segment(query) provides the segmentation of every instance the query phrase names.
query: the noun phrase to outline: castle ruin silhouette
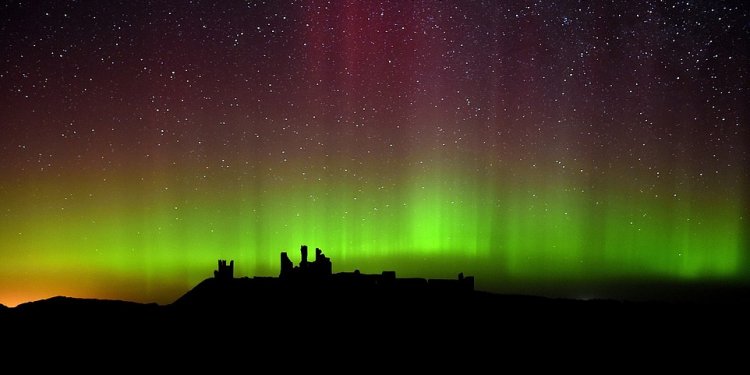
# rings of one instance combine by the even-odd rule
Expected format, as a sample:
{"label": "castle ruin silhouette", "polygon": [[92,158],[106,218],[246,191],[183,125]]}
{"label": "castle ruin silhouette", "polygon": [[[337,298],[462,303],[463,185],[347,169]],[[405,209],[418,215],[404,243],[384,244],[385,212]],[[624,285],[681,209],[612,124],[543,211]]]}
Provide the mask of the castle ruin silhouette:
{"label": "castle ruin silhouette", "polygon": [[[474,290],[474,276],[465,276],[461,273],[454,279],[396,278],[396,271],[384,271],[379,274],[364,274],[359,271],[333,273],[331,259],[325,256],[320,248],[315,249],[315,258],[312,262],[308,262],[308,248],[305,244],[300,247],[301,260],[299,264],[295,266],[286,252],[280,252],[280,273],[278,278],[254,276],[254,280],[262,280],[266,282],[275,282],[295,285],[324,284],[337,288],[374,289],[414,290],[447,291],[463,291],[470,292]],[[217,269],[214,273],[214,278],[218,280],[233,280],[234,263],[232,259],[227,267],[227,260],[219,260]]]}

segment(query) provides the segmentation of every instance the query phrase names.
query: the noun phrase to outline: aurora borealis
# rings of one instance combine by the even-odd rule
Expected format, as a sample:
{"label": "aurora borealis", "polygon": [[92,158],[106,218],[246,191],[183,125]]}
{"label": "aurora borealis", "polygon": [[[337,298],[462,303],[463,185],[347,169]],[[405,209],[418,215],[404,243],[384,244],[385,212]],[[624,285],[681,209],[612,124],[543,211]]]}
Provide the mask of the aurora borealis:
{"label": "aurora borealis", "polygon": [[477,276],[477,288],[499,292],[589,295],[603,284],[696,283],[750,283],[748,243],[750,10],[744,2],[623,1],[310,1],[271,1],[9,1],[0,5],[0,301],[7,305],[58,295],[170,302],[210,274],[218,258],[235,259],[239,275],[276,275],[280,250],[290,251],[296,263],[299,244],[322,248],[333,261],[334,272],[395,270],[401,276],[454,277],[459,271]]}

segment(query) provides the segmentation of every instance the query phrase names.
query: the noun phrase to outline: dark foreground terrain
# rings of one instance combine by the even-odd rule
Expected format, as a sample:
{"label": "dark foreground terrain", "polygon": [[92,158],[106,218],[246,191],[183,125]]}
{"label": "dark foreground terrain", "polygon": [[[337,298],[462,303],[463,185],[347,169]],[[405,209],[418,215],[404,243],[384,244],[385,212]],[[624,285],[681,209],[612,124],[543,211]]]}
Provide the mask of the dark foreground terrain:
{"label": "dark foreground terrain", "polygon": [[66,345],[72,337],[90,346],[117,345],[133,342],[142,350],[186,346],[204,346],[215,347],[235,342],[262,343],[260,350],[273,350],[297,346],[324,347],[328,350],[381,349],[400,353],[418,348],[448,352],[473,351],[494,346],[536,349],[570,350],[572,345],[583,345],[605,349],[609,346],[635,345],[639,348],[724,344],[728,337],[746,338],[750,316],[747,303],[740,299],[718,303],[692,303],[624,302],[609,300],[575,300],[493,294],[466,290],[445,291],[372,289],[332,287],[324,285],[288,285],[243,278],[229,280],[207,279],[170,305],[142,304],[119,301],[78,299],[61,297],[23,304],[15,308],[0,308],[0,321],[6,342],[58,345]]}

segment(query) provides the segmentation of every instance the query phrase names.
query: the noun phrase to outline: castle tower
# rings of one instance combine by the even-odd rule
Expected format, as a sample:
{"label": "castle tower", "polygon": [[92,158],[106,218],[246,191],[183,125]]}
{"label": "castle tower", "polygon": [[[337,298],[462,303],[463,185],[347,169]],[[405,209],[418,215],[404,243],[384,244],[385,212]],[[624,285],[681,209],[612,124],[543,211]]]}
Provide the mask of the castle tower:
{"label": "castle tower", "polygon": [[293,270],[293,264],[291,260],[289,258],[287,252],[281,252],[280,259],[280,278],[284,278],[290,276]]}
{"label": "castle tower", "polygon": [[332,267],[331,260],[323,254],[321,249],[317,248],[316,247],[315,265],[315,269],[317,274],[321,276],[332,275]]}
{"label": "castle tower", "polygon": [[231,260],[228,267],[226,260],[221,260],[221,258],[218,262],[218,269],[214,271],[214,278],[224,280],[229,280],[233,279],[234,260]]}
{"label": "castle tower", "polygon": [[300,250],[301,254],[301,259],[299,267],[303,269],[308,267],[308,263],[308,259],[307,261],[308,255],[308,248],[306,245],[302,245]]}

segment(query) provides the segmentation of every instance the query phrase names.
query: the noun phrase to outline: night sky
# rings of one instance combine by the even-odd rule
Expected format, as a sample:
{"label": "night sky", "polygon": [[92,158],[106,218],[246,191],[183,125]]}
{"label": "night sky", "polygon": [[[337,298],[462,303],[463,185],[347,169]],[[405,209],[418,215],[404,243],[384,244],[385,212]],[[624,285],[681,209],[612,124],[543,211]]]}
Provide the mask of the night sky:
{"label": "night sky", "polygon": [[58,295],[170,302],[212,273],[218,258],[235,259],[238,275],[277,275],[280,250],[288,250],[296,263],[300,244],[322,248],[333,261],[334,272],[395,270],[401,276],[454,278],[460,272],[477,276],[477,289],[500,292],[613,298],[602,286],[715,283],[750,284],[748,225],[750,88],[750,7],[741,1],[309,1],[4,1],[0,8],[0,301],[7,305]]}

